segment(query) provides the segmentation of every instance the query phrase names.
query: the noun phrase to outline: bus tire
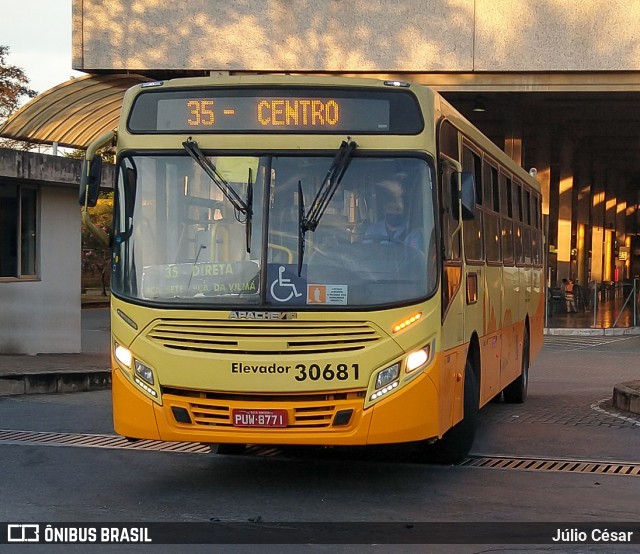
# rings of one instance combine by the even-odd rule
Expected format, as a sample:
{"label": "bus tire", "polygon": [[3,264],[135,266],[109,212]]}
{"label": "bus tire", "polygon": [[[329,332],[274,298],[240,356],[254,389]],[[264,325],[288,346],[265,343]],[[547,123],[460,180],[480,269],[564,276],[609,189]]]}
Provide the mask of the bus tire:
{"label": "bus tire", "polygon": [[479,385],[470,359],[468,359],[465,366],[464,389],[464,412],[463,419],[443,435],[442,439],[430,445],[425,445],[425,462],[451,465],[463,462],[471,449],[478,425],[479,417]]}
{"label": "bus tire", "polygon": [[523,347],[521,359],[521,371],[520,376],[504,389],[504,400],[508,403],[521,403],[525,402],[528,393],[529,369],[529,337],[528,330],[525,329],[523,341]]}
{"label": "bus tire", "polygon": [[215,443],[210,445],[211,452],[212,454],[227,455],[238,455],[243,454],[246,448],[246,445],[241,443]]}

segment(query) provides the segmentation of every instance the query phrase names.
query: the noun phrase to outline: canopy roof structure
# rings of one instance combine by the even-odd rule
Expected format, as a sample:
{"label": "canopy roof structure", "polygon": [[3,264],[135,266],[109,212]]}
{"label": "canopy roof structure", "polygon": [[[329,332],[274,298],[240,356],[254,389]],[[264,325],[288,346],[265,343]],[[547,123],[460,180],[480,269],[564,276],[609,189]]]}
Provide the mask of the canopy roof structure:
{"label": "canopy roof structure", "polygon": [[124,94],[128,88],[137,84],[153,80],[145,76],[134,74],[114,74],[112,75],[89,75],[64,82],[39,95],[25,105],[0,126],[0,137],[42,144],[57,144],[64,147],[84,149],[96,138],[117,126]]}

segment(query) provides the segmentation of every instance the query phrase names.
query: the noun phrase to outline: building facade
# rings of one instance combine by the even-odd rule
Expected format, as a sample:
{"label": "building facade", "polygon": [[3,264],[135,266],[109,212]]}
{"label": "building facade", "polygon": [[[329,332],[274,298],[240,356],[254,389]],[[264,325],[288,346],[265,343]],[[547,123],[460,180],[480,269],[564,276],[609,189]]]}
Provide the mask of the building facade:
{"label": "building facade", "polygon": [[347,3],[331,0],[193,0],[187,3],[133,2],[122,0],[73,0],[73,68],[92,73],[133,72],[156,78],[189,75],[274,72],[340,74],[403,79],[430,85],[442,92],[456,107],[526,169],[535,167],[543,189],[549,251],[550,286],[570,276],[582,283],[631,279],[640,274],[640,244],[637,240],[640,167],[637,103],[640,99],[640,0],[356,0]]}
{"label": "building facade", "polygon": [[20,151],[0,149],[0,306],[0,354],[68,353],[81,351],[80,300],[80,258],[81,254],[80,233],[80,218],[77,199],[81,162],[72,159]]}
{"label": "building facade", "polygon": [[[81,223],[78,196],[82,162],[75,159],[0,148],[0,354],[72,353],[81,351]],[[111,183],[113,178],[113,166],[106,166],[104,183]]]}

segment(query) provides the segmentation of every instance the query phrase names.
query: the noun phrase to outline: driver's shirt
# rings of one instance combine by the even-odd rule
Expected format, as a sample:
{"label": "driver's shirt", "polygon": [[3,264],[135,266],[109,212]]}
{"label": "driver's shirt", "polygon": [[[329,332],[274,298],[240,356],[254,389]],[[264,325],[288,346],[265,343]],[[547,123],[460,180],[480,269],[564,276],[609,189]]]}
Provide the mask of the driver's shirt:
{"label": "driver's shirt", "polygon": [[424,252],[424,243],[422,239],[422,235],[419,230],[415,230],[407,234],[407,227],[403,224],[393,230],[389,229],[384,220],[381,220],[367,227],[363,238],[365,241],[374,237],[387,237],[391,240],[401,242],[414,249]]}

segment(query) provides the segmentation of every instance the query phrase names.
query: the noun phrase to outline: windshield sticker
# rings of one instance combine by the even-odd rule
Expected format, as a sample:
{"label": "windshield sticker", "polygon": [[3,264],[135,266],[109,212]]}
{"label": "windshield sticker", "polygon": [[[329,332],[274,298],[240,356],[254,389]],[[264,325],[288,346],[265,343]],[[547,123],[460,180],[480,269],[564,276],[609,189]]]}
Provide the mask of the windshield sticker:
{"label": "windshield sticker", "polygon": [[305,304],[307,299],[305,293],[307,289],[306,274],[306,265],[303,265],[300,276],[298,276],[298,271],[297,264],[268,264],[267,271],[267,298],[270,303],[299,305]]}
{"label": "windshield sticker", "polygon": [[162,298],[204,296],[227,294],[257,293],[257,285],[258,265],[250,261],[210,263],[209,262],[168,264],[144,267],[142,277],[142,297],[147,298]]}
{"label": "windshield sticker", "polygon": [[331,285],[309,284],[307,288],[307,303],[312,304],[346,305],[348,296],[348,285]]}

